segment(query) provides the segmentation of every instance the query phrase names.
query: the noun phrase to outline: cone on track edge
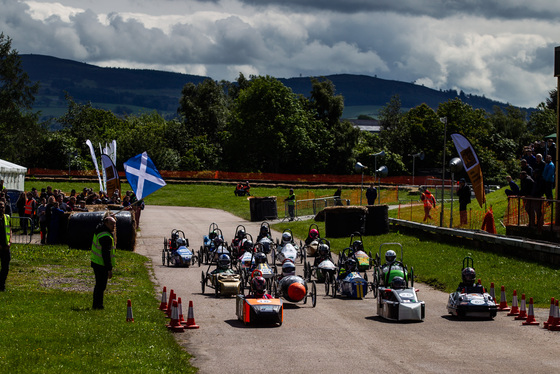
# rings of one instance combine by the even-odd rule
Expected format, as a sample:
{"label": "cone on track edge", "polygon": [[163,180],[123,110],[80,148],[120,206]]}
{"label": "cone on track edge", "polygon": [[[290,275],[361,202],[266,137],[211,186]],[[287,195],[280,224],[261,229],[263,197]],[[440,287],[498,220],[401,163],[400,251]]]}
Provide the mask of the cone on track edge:
{"label": "cone on track edge", "polygon": [[198,329],[199,327],[195,322],[193,308],[193,304],[192,299],[189,303],[188,315],[186,324],[186,328],[189,329]]}
{"label": "cone on track edge", "polygon": [[555,308],[555,299],[556,298],[552,297],[549,311],[549,316],[547,320],[543,324],[544,328],[547,328],[549,324],[553,324],[554,320]]}
{"label": "cone on track edge", "polygon": [[186,320],[185,322],[182,308],[182,301],[181,297],[178,297],[178,313],[179,317],[178,318],[180,323],[184,326],[186,325]]}
{"label": "cone on track edge", "polygon": [[512,304],[511,311],[506,315],[511,316],[515,316],[519,315],[520,311],[519,310],[518,304],[517,293],[515,289],[513,292]]}
{"label": "cone on track edge", "polygon": [[172,312],[173,301],[176,299],[176,296],[173,289],[171,289],[168,304],[168,308],[166,313],[168,318],[171,318]]}
{"label": "cone on track edge", "polygon": [[134,320],[132,310],[131,301],[129,298],[127,301],[127,312],[126,321],[129,322],[134,322]]}
{"label": "cone on track edge", "polygon": [[170,323],[167,325],[168,329],[172,330],[174,332],[183,332],[184,330],[184,326],[180,324],[178,316],[178,305],[177,300],[173,300],[172,305],[172,313]]}
{"label": "cone on track edge", "polygon": [[497,300],[495,294],[495,289],[494,284],[495,283],[491,282],[490,291],[490,295],[493,299],[495,303],[496,302],[497,304]]}
{"label": "cone on track edge", "polygon": [[163,311],[166,311],[168,307],[167,304],[167,291],[165,286],[164,285],[163,290],[160,304],[159,309]]}
{"label": "cone on track edge", "polygon": [[560,317],[559,304],[559,300],[556,300],[555,303],[555,318],[553,324],[552,324],[548,326],[548,330],[553,331],[560,331]]}
{"label": "cone on track edge", "polygon": [[538,326],[539,324],[540,323],[535,320],[534,313],[533,303],[533,299],[532,296],[529,300],[529,306],[528,315],[526,321],[522,322],[522,325],[533,325]]}
{"label": "cone on track edge", "polygon": [[508,307],[505,292],[505,286],[502,285],[501,288],[501,292],[500,303],[498,307],[498,311],[509,311],[512,309]]}
{"label": "cone on track edge", "polygon": [[520,307],[520,311],[518,316],[514,318],[517,320],[526,320],[527,317],[526,304],[525,294],[522,294],[521,302]]}

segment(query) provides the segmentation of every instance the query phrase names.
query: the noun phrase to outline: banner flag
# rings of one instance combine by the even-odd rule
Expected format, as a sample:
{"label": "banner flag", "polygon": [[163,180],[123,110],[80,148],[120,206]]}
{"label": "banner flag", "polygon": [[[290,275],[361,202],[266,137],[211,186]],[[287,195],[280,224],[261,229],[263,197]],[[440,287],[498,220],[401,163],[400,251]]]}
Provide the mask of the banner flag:
{"label": "banner flag", "polygon": [[105,171],[107,187],[106,193],[108,198],[112,198],[115,191],[118,191],[119,199],[121,195],[120,179],[116,168],[114,164],[108,155],[102,153],[101,159],[104,171]]}
{"label": "banner flag", "polygon": [[99,170],[97,160],[93,146],[90,140],[88,139],[86,140],[86,144],[89,147],[91,155],[97,174],[99,182],[100,190],[103,190],[103,186]]}
{"label": "banner flag", "polygon": [[483,203],[485,203],[485,195],[482,171],[478,158],[470,142],[462,135],[456,133],[451,135],[451,137],[459,154],[472,185],[477,200],[481,208]]}
{"label": "banner flag", "polygon": [[133,157],[124,163],[124,167],[127,179],[139,201],[167,184],[161,177],[154,164],[147,154],[147,152],[143,152],[143,153]]}

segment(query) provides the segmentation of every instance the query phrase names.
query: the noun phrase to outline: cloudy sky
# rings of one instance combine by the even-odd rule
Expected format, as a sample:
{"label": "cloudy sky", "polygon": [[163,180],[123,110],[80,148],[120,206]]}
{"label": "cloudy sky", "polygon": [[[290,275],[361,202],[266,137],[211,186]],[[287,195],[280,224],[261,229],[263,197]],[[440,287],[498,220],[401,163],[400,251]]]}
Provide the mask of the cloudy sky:
{"label": "cloudy sky", "polygon": [[272,76],[282,78],[350,73],[421,84],[438,89],[457,89],[525,107],[533,107],[544,101],[557,82],[553,75],[554,47],[560,44],[560,8],[557,0],[199,0],[0,0],[0,31],[12,39],[12,46],[21,54],[43,54],[104,66],[159,69],[234,81],[240,73]]}

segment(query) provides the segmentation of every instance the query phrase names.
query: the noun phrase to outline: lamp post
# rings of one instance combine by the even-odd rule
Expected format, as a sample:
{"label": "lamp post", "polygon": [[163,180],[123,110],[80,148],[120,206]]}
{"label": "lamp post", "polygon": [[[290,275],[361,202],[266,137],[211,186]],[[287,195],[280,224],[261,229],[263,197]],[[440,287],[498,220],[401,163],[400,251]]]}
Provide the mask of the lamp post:
{"label": "lamp post", "polygon": [[77,156],[77,152],[75,151],[73,152],[69,152],[67,153],[68,157],[68,176],[70,179],[71,167],[71,163],[72,155],[75,159]]}
{"label": "lamp post", "polygon": [[412,181],[412,185],[414,185],[415,177],[415,158],[418,157],[421,159],[419,160],[423,160],[425,156],[423,151],[420,152],[415,154],[410,154],[407,156],[412,156],[413,158],[413,170]]}
{"label": "lamp post", "polygon": [[380,203],[380,180],[382,177],[386,177],[388,174],[388,168],[385,166],[381,166],[380,168],[375,171],[376,176],[376,178],[378,173],[379,175],[378,189],[378,193],[379,205]]}
{"label": "lamp post", "polygon": [[364,171],[367,167],[362,164],[359,162],[358,161],[355,165],[355,170],[357,171],[361,171],[361,181],[360,200],[360,207],[362,204],[363,186]]}
{"label": "lamp post", "polygon": [[[380,156],[382,157],[385,156],[385,152],[383,151],[370,155],[374,156],[375,161],[374,166],[375,168],[376,178],[377,180],[377,171],[378,173],[377,164],[377,157]],[[378,183],[378,199],[380,204],[380,197],[381,193],[380,192],[380,183]]]}
{"label": "lamp post", "polygon": [[444,125],[444,134],[443,153],[442,174],[442,192],[441,196],[442,196],[441,204],[440,225],[440,227],[443,227],[444,209],[444,197],[445,179],[446,153],[446,139],[447,121],[447,117],[441,117],[440,120]]}
{"label": "lamp post", "polygon": [[450,217],[450,226],[448,227],[452,228],[453,226],[453,198],[454,174],[459,171],[463,168],[463,164],[461,159],[457,157],[451,159],[449,165],[451,173],[451,196]]}

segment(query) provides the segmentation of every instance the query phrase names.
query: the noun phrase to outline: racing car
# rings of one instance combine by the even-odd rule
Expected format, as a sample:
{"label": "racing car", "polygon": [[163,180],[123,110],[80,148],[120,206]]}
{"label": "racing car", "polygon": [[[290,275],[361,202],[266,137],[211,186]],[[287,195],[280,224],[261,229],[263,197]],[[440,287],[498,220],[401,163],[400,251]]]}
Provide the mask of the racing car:
{"label": "racing car", "polygon": [[265,281],[256,269],[250,282],[251,286],[249,295],[238,294],[236,298],[236,316],[245,324],[276,324],[281,326],[283,322],[283,303],[281,299],[268,294],[266,294]]}
{"label": "racing car", "polygon": [[262,245],[262,250],[265,254],[269,254],[275,250],[275,245],[270,233],[271,233],[270,226],[268,222],[262,222],[259,230],[259,234],[256,239],[257,243]]}
{"label": "racing car", "polygon": [[200,248],[198,256],[201,258],[201,262],[204,262],[205,265],[212,261],[211,257],[216,257],[214,251],[220,244],[224,242],[224,238],[221,230],[216,223],[210,223],[208,235],[203,235],[203,243]]}
{"label": "racing car", "polygon": [[297,258],[300,257],[300,263],[304,263],[306,258],[306,254],[303,250],[300,242],[299,246],[295,244],[292,233],[290,229],[285,229],[282,234],[281,241],[276,243],[276,250],[272,252],[273,263],[278,263],[282,264],[287,259],[289,259],[295,263]]}
{"label": "racing car", "polygon": [[173,266],[181,266],[188,267],[197,263],[200,266],[201,261],[199,257],[192,252],[188,247],[188,240],[182,230],[173,229],[171,233],[170,239],[164,238],[164,247],[162,251],[162,265]]}
{"label": "racing car", "polygon": [[[368,256],[364,249],[362,237],[359,232],[356,232],[351,235],[350,240],[350,246],[342,250],[340,254],[338,263],[339,269],[345,263],[348,258],[353,257],[357,263],[357,267],[358,271],[363,272],[367,270],[371,269],[373,261],[370,251]],[[359,239],[355,240],[353,238],[359,236]],[[367,275],[366,278],[367,281]]]}
{"label": "racing car", "polygon": [[331,290],[330,294],[334,299],[338,295],[342,295],[351,298],[356,298],[361,299],[366,296],[370,286],[367,280],[360,273],[357,268],[357,263],[355,258],[349,257],[340,269],[338,275],[331,278],[331,284],[330,286]]}
{"label": "racing car", "polygon": [[337,268],[333,261],[330,249],[330,243],[327,239],[319,238],[318,245],[317,255],[314,260],[313,265],[309,262],[305,263],[304,273],[305,279],[310,280],[314,277],[318,283],[324,283],[326,296],[329,294],[330,285],[334,277],[336,277],[337,272]]}
{"label": "racing car", "polygon": [[417,291],[413,286],[414,282],[413,267],[409,272],[407,266],[402,263],[403,254],[402,245],[399,243],[383,243],[380,247],[380,254],[384,246],[393,245],[399,245],[401,254],[401,261],[396,261],[396,253],[392,250],[388,250],[385,256],[387,261],[385,265],[380,266],[379,256],[376,257],[374,275],[372,286],[374,293],[374,297],[377,297],[377,314],[385,319],[399,321],[422,321],[425,317],[425,302],[417,299]]}
{"label": "racing car", "polygon": [[[227,254],[221,254],[217,261],[211,261],[206,271],[207,272],[202,271],[201,278],[201,286],[202,294],[204,294],[206,287],[213,288],[216,297],[225,296],[233,296],[243,292],[243,286],[240,275],[233,269],[231,257]],[[215,269],[211,270],[214,265]]]}
{"label": "racing car", "polygon": [[297,303],[303,301],[303,305],[307,303],[308,297],[311,297],[311,305],[314,309],[316,305],[317,297],[316,285],[315,281],[308,282],[302,277],[295,274],[295,264],[290,259],[286,259],[282,265],[282,274],[274,278],[271,293],[272,296],[281,298],[291,303]]}
{"label": "racing car", "polygon": [[312,223],[309,228],[308,232],[308,236],[305,240],[305,245],[304,243],[303,249],[308,257],[313,257],[317,255],[318,248],[320,236],[318,225],[314,223]]}
{"label": "racing car", "polygon": [[235,230],[234,236],[230,243],[230,252],[234,258],[237,258],[243,254],[243,251],[242,246],[243,242],[247,237],[247,233],[245,227],[242,225],[238,225]]}
{"label": "racing car", "polygon": [[468,256],[463,259],[462,274],[462,281],[459,285],[456,291],[450,294],[447,305],[447,310],[449,314],[460,318],[464,318],[468,317],[493,319],[497,313],[497,306],[496,301],[491,295],[487,293],[485,289],[480,283],[476,283],[476,274],[474,268],[474,263],[472,258]]}

